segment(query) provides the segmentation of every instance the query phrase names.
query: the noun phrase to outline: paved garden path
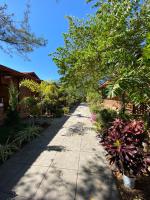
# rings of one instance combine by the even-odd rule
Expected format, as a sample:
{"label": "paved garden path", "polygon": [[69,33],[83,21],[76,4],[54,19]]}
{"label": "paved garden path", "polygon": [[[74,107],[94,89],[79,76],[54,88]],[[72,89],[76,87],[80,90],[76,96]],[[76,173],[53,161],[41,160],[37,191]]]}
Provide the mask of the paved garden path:
{"label": "paved garden path", "polygon": [[119,200],[118,195],[114,181],[110,170],[107,166],[104,155],[104,150],[97,142],[95,136],[96,135],[92,128],[92,125],[89,118],[90,114],[89,110],[86,104],[81,104],[71,115],[70,117],[63,117],[60,119],[55,119],[52,123],[50,127],[46,130],[42,136],[36,139],[31,143],[26,146],[19,152],[0,167],[0,200],[7,200],[11,199],[16,200],[91,200]]}

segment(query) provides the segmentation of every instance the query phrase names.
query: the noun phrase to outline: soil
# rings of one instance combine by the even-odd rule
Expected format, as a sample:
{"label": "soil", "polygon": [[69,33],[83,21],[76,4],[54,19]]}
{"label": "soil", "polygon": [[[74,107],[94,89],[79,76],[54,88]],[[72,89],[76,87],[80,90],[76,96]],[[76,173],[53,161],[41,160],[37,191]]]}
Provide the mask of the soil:
{"label": "soil", "polygon": [[121,200],[150,200],[150,176],[145,176],[137,179],[135,183],[135,188],[133,189],[131,189],[124,187],[122,180],[122,177],[120,176],[116,176],[118,177],[114,176],[116,177],[116,181],[119,192],[120,192]]}

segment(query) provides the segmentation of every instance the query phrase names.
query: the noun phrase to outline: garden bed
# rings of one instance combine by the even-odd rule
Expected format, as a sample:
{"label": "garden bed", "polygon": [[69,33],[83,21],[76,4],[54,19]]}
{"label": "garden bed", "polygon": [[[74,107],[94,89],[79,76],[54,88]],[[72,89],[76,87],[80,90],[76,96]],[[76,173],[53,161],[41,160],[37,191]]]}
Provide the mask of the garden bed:
{"label": "garden bed", "polygon": [[[107,152],[106,157],[111,168],[114,173],[118,189],[120,193],[121,200],[150,200],[150,165],[149,132],[147,121],[141,118],[137,117],[136,118],[131,115],[127,113],[121,114],[123,113],[116,113],[111,109],[92,107],[93,111],[91,115],[91,119],[98,134],[98,139],[106,151]],[[134,186],[130,183],[131,177],[136,180]],[[130,188],[124,185],[127,184]]]}
{"label": "garden bed", "polygon": [[20,126],[13,128],[15,127],[4,126],[6,125],[0,126],[0,164],[4,163],[7,160],[14,154],[19,150],[23,148],[23,146],[30,142],[35,138],[41,135],[42,132],[49,126],[50,126],[50,123],[44,122],[42,120],[42,123],[35,123],[34,125],[30,123],[22,123],[18,125]]}
{"label": "garden bed", "polygon": [[132,190],[127,188],[123,185],[122,179],[121,175],[119,178],[119,176],[115,176],[116,180],[117,186],[118,189],[120,194],[121,200],[149,200],[150,198],[150,176],[147,176],[139,178],[137,180],[135,183],[135,188],[133,189]]}

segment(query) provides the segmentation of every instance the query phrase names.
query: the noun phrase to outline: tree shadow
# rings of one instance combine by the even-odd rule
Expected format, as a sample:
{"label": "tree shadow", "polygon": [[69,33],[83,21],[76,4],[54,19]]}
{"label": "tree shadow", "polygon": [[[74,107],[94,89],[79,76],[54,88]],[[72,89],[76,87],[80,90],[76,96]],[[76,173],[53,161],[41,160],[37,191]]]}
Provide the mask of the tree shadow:
{"label": "tree shadow", "polygon": [[102,156],[97,153],[96,152],[92,160],[87,160],[84,165],[81,166],[78,176],[78,182],[76,192],[76,199],[83,200],[91,199],[98,200],[100,199],[105,200],[116,200],[120,199],[116,188],[116,184],[114,180],[113,176],[110,169],[109,168],[106,163],[105,157]]}
{"label": "tree shadow", "polygon": [[[30,170],[32,173],[32,165],[39,156],[43,151],[47,151],[54,154],[59,151],[63,151],[66,149],[62,146],[54,146],[56,145],[48,146],[50,142],[56,135],[58,133],[69,118],[69,116],[62,116],[64,117],[54,119],[51,124],[51,126],[46,129],[41,135],[41,136],[35,139],[30,143],[26,145],[18,152],[3,164],[0,167],[0,200],[16,199],[14,198],[18,196],[17,195],[14,191],[15,186],[19,184],[20,185],[25,185],[25,182],[21,180],[24,179],[24,174],[26,179],[30,178],[29,183],[31,184],[27,184],[27,186],[24,190],[25,194],[26,193],[32,194],[32,190],[36,190],[34,189],[37,188],[37,184],[35,187],[34,183],[36,183],[36,177],[38,176],[38,180],[41,180],[45,177],[45,173],[39,171],[30,174]],[[75,108],[71,110],[72,114],[74,112],[76,108]],[[38,185],[39,183],[40,181],[37,183]],[[38,166],[34,166],[37,167],[38,169]],[[44,171],[44,166],[43,169]]]}
{"label": "tree shadow", "polygon": [[48,151],[52,151],[61,152],[66,150],[67,149],[63,146],[57,145],[52,145],[54,146],[49,146],[45,149]]}
{"label": "tree shadow", "polygon": [[[85,163],[80,167],[78,171],[76,170],[62,169],[54,167],[50,167],[48,171],[45,174],[42,183],[39,188],[37,193],[31,197],[35,200],[92,200],[90,199],[98,200],[120,200],[119,195],[117,192],[115,183],[110,169],[104,163],[105,159],[99,155],[95,154],[92,160],[87,159]],[[36,173],[31,175],[33,176],[33,184],[35,184],[36,180],[34,180],[35,177],[37,177]],[[29,192],[29,188],[26,188],[27,192]],[[98,164],[97,162],[98,159]]]}
{"label": "tree shadow", "polygon": [[95,129],[91,126],[87,126],[86,123],[80,122],[76,122],[78,123],[75,123],[68,128],[66,129],[68,129],[66,133],[66,136],[69,136],[82,135],[88,134],[89,131],[93,131]]}
{"label": "tree shadow", "polygon": [[69,116],[73,116],[78,117],[90,119],[90,117],[80,114],[76,114],[72,115]]}
{"label": "tree shadow", "polygon": [[[10,199],[19,200],[75,200],[101,200],[119,200],[117,194],[114,181],[110,170],[105,163],[106,161],[102,154],[93,152],[92,154],[92,158],[87,156],[91,153],[85,152],[81,155],[80,153],[80,157],[78,165],[79,166],[78,170],[64,169],[58,169],[52,165],[55,154],[62,151],[66,151],[65,147],[62,145],[53,144],[49,146],[49,143],[55,136],[63,126],[69,117],[65,116],[63,118],[54,120],[50,127],[48,129],[43,135],[24,147],[21,151],[3,165],[0,168],[0,200],[6,200]],[[34,161],[44,152],[42,151],[46,152],[43,158],[48,159],[50,156],[51,163],[49,166],[33,165]],[[84,123],[76,123],[75,125],[81,128],[86,127]],[[78,134],[78,130],[74,129],[73,134]]]}

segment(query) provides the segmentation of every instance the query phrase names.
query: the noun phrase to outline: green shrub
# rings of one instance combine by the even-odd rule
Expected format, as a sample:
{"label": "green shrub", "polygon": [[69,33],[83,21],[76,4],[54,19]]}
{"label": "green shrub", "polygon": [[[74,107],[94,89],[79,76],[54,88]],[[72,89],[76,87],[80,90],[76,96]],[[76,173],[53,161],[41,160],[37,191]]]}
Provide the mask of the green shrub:
{"label": "green shrub", "polygon": [[113,110],[109,109],[101,109],[97,115],[97,120],[96,121],[101,123],[103,127],[107,127],[110,126],[111,122],[115,121],[114,120],[117,116],[117,112]]}
{"label": "green shrub", "polygon": [[123,113],[121,111],[118,115],[118,117],[125,121],[129,121],[131,118],[132,120],[132,118],[131,114],[127,113]]}
{"label": "green shrub", "polygon": [[18,105],[18,99],[19,93],[17,87],[13,84],[11,84],[9,88],[9,107],[7,113],[6,119],[5,121],[5,125],[11,127],[11,128],[15,128],[18,127],[19,123],[20,125],[20,120],[19,113],[17,109]]}
{"label": "green shrub", "polygon": [[21,104],[25,106],[25,109],[31,114],[29,115],[35,116],[40,114],[40,104],[39,106],[37,98],[33,96],[28,96],[30,97],[24,97],[21,102]]}
{"label": "green shrub", "polygon": [[29,142],[34,138],[40,134],[41,128],[36,126],[29,126],[24,128],[23,130],[15,132],[15,133],[8,127],[3,126],[3,127],[0,128],[0,163],[2,163],[10,157],[16,150],[24,144],[24,143]]}
{"label": "green shrub", "polygon": [[2,145],[0,143],[0,163],[2,163],[8,159],[9,157],[10,156],[18,149],[16,145],[12,143],[9,143],[7,140],[6,144]]}
{"label": "green shrub", "polygon": [[24,143],[29,142],[34,138],[38,136],[39,136],[41,129],[40,127],[34,126],[29,126],[23,129],[24,130],[19,131],[15,140],[16,143],[20,146]]}
{"label": "green shrub", "polygon": [[10,139],[11,140],[14,134],[13,133],[12,129],[10,127],[6,126],[0,126],[0,144],[5,144],[7,141],[9,137]]}
{"label": "green shrub", "polygon": [[1,144],[5,144],[9,137],[9,140],[10,142],[14,139],[17,132],[23,127],[20,126],[22,126],[19,114],[17,111],[18,110],[14,110],[8,109],[6,118],[4,122],[4,125],[0,127],[0,142]]}
{"label": "green shrub", "polygon": [[89,91],[86,97],[86,101],[87,101],[89,105],[92,105],[95,104],[93,105],[100,104],[102,103],[102,97],[100,93],[96,91]]}
{"label": "green shrub", "polygon": [[[142,119],[144,122],[144,124],[145,130],[149,130],[150,128],[150,114],[149,113],[145,113],[142,118]],[[135,116],[134,115],[134,117],[135,117]]]}
{"label": "green shrub", "polygon": [[69,112],[69,107],[63,107],[63,110],[64,114],[68,114]]}
{"label": "green shrub", "polygon": [[13,111],[17,110],[18,102],[19,92],[17,87],[12,83],[11,83],[8,89],[9,93],[9,109]]}
{"label": "green shrub", "polygon": [[60,117],[64,114],[63,109],[59,108],[55,110],[54,117]]}
{"label": "green shrub", "polygon": [[14,125],[16,126],[9,126],[5,124],[1,126],[0,127],[0,144],[4,144],[7,142],[8,138],[10,143],[14,141],[16,138],[16,136],[19,131],[24,129],[27,125],[26,125],[22,123],[18,124]]}
{"label": "green shrub", "polygon": [[7,128],[7,126],[13,128],[18,128],[20,124],[21,121],[20,118],[19,114],[17,110],[14,110],[8,109],[6,118],[4,123]]}
{"label": "green shrub", "polygon": [[90,110],[91,112],[96,114],[100,112],[101,108],[101,107],[96,105],[92,105],[91,107],[90,105]]}
{"label": "green shrub", "polygon": [[96,132],[99,133],[102,131],[103,126],[99,120],[99,122],[95,121],[97,122],[94,122],[94,127]]}

